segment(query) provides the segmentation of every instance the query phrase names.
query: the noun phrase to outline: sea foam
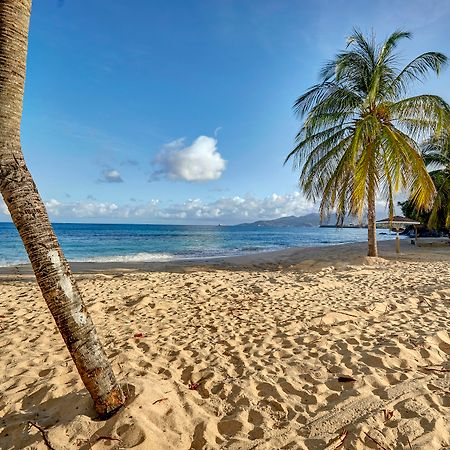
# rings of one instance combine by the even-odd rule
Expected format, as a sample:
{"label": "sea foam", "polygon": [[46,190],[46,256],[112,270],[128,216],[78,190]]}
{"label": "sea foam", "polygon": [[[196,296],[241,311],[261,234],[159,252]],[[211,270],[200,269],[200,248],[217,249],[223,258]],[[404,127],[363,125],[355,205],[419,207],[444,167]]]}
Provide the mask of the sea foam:
{"label": "sea foam", "polygon": [[79,258],[71,259],[70,262],[98,262],[96,263],[107,262],[160,262],[169,261],[175,259],[174,255],[166,253],[154,253],[140,252],[140,253],[121,255],[112,255],[96,256],[84,258]]}

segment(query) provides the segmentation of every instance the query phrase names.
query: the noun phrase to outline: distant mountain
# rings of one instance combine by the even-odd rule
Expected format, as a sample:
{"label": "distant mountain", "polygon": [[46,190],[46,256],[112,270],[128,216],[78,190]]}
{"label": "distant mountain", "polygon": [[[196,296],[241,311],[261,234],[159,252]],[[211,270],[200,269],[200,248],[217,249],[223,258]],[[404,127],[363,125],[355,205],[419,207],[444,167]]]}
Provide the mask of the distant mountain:
{"label": "distant mountain", "polygon": [[320,225],[320,215],[316,213],[311,213],[301,217],[293,216],[283,217],[271,220],[260,220],[255,222],[249,223],[243,223],[234,226],[241,227],[295,227],[316,227]]}

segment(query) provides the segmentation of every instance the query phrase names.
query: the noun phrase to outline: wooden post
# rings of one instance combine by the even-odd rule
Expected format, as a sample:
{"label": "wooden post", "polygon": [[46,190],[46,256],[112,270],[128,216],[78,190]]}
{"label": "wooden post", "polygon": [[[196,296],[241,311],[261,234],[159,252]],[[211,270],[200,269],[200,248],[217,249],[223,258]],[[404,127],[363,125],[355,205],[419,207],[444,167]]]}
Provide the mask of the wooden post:
{"label": "wooden post", "polygon": [[396,235],[396,253],[399,254],[400,252],[400,241],[398,229],[397,228]]}

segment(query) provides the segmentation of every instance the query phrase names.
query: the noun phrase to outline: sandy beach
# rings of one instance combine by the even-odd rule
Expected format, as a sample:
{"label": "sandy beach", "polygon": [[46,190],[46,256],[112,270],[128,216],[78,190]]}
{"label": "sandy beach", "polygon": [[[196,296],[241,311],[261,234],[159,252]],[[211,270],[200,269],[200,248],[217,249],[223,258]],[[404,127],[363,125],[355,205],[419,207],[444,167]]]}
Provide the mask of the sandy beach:
{"label": "sandy beach", "polygon": [[404,240],[401,255],[395,255],[393,241],[380,242],[380,258],[365,258],[366,244],[290,250],[234,258],[161,263],[73,264],[77,279],[112,364],[129,398],[126,407],[108,421],[96,420],[90,399],[77,374],[28,266],[0,269],[0,346],[2,353],[0,368],[0,449],[117,449],[125,448],[148,449],[436,449],[450,447],[450,247],[415,247]]}

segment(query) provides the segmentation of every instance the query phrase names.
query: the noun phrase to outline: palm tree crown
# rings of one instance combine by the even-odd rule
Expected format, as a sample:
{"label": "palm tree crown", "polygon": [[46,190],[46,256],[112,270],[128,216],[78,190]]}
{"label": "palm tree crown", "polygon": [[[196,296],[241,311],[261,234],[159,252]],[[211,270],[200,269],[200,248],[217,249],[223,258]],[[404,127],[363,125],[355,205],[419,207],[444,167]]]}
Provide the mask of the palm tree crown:
{"label": "palm tree crown", "polygon": [[347,43],[347,48],[324,66],[321,72],[321,82],[308,90],[298,98],[294,105],[295,112],[305,119],[296,138],[296,145],[285,160],[293,160],[295,168],[301,168],[299,184],[309,199],[320,202],[320,212],[322,217],[335,208],[340,224],[348,213],[361,217],[366,209],[369,227],[369,255],[376,256],[375,238],[375,208],[376,196],[385,198],[391,217],[394,212],[394,195],[400,190],[411,190],[414,203],[419,209],[431,207],[435,193],[435,189],[420,153],[419,142],[430,137],[440,130],[448,119],[449,107],[443,99],[434,95],[422,95],[405,98],[408,88],[412,82],[424,79],[430,71],[438,74],[447,61],[447,57],[441,53],[429,52],[419,55],[400,70],[399,57],[395,50],[400,40],[412,37],[409,32],[395,31],[379,46],[373,35],[367,39],[359,30],[354,30]]}

